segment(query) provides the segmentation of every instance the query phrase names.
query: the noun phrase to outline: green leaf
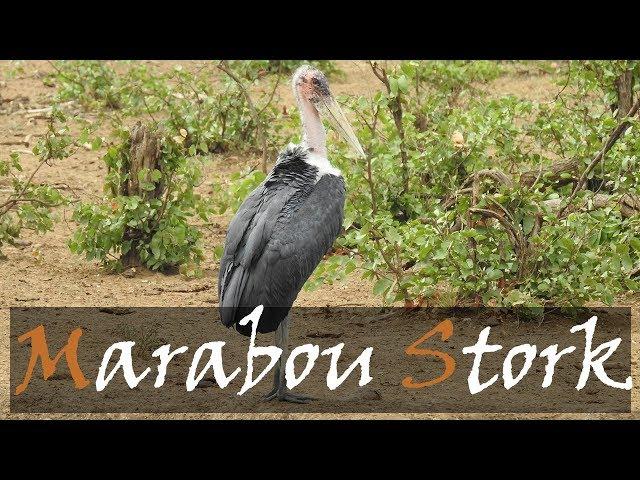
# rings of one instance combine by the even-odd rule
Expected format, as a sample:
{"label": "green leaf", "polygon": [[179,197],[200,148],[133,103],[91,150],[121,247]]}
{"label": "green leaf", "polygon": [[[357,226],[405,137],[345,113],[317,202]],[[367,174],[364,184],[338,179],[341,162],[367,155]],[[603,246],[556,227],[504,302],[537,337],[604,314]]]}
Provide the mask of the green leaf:
{"label": "green leaf", "polygon": [[137,179],[140,184],[142,184],[146,179],[149,172],[149,169],[147,168],[143,168],[137,172]]}
{"label": "green leaf", "polygon": [[533,229],[533,228],[535,224],[535,217],[531,215],[528,215],[524,217],[523,222],[523,232],[525,235],[529,235]]}
{"label": "green leaf", "polygon": [[446,258],[448,253],[446,249],[442,248],[440,248],[431,258],[434,260],[442,260]]}
{"label": "green leaf", "polygon": [[384,278],[380,278],[376,283],[373,288],[373,293],[376,295],[380,295],[384,294],[389,290],[393,283],[390,279]]}
{"label": "green leaf", "polygon": [[351,273],[351,272],[355,270],[356,266],[355,261],[351,260],[348,260],[350,261],[346,264],[344,272],[346,276],[347,275]]}
{"label": "green leaf", "polygon": [[162,177],[162,173],[160,170],[156,169],[154,169],[151,173],[151,181],[157,183]]}
{"label": "green leaf", "polygon": [[491,269],[486,272],[485,278],[489,281],[494,281],[499,279],[503,277],[503,272],[500,270],[495,269]]}
{"label": "green leaf", "polygon": [[401,92],[405,94],[408,93],[409,88],[408,84],[408,80],[406,76],[405,75],[401,75],[398,79],[397,81],[398,87]]}
{"label": "green leaf", "polygon": [[399,88],[397,79],[393,77],[389,77],[390,94],[393,97],[397,96],[398,92],[398,88]]}

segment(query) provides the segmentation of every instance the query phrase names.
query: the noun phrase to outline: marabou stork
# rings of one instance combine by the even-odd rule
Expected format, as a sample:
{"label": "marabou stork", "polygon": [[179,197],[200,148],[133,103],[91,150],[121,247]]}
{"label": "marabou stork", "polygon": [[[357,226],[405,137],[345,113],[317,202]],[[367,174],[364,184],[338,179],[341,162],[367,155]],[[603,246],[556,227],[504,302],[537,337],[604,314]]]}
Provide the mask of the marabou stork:
{"label": "marabou stork", "polygon": [[279,155],[273,169],[266,178],[245,200],[229,225],[219,272],[219,303],[222,323],[227,327],[234,326],[238,332],[246,336],[251,336],[251,323],[243,327],[237,323],[261,304],[265,307],[258,324],[258,333],[275,332],[276,344],[283,352],[275,368],[274,389],[264,398],[301,403],[309,401],[311,397],[295,394],[287,389],[284,377],[289,327],[289,311],[303,285],[330,248],[341,230],[345,197],[345,185],[340,171],[332,166],[327,157],[326,135],[321,117],[326,117],[359,156],[365,157],[364,152],[352,129],[331,93],[325,75],[317,69],[305,65],[297,69],[293,76],[292,85],[302,120],[303,140],[301,145],[289,144]]}

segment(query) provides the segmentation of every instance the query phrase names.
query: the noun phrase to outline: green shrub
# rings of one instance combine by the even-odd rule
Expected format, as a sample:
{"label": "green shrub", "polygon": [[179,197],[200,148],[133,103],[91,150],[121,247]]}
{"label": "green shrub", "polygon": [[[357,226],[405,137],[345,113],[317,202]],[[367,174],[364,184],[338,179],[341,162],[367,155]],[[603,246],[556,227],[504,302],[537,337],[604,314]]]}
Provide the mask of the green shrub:
{"label": "green shrub", "polygon": [[[343,235],[337,242],[342,255],[333,255],[318,268],[306,288],[339,280],[358,267],[374,284],[373,291],[388,302],[401,301],[416,304],[439,304],[441,295],[454,304],[521,305],[565,304],[578,305],[595,300],[611,304],[617,294],[640,288],[637,281],[629,275],[640,265],[640,235],[638,215],[623,217],[618,202],[625,195],[638,195],[637,159],[640,152],[637,120],[633,119],[628,133],[618,140],[596,172],[604,178],[610,205],[593,208],[596,192],[581,190],[562,215],[550,205],[567,201],[576,180],[617,124],[609,105],[616,76],[625,69],[638,69],[638,62],[597,64],[599,75],[593,74],[594,62],[573,62],[558,79],[560,98],[557,102],[535,102],[511,97],[489,98],[481,86],[506,72],[496,62],[405,62],[384,71],[376,67],[383,89],[372,98],[343,98],[355,115],[358,137],[369,157],[364,161],[355,159],[342,144],[330,144],[330,157],[344,172],[348,192]],[[550,170],[554,162],[576,160],[576,168],[555,177]],[[497,179],[491,175],[473,176],[488,170],[502,175]],[[522,181],[526,175],[537,177],[535,182]]]}
{"label": "green shrub", "polygon": [[38,165],[32,170],[28,172],[24,171],[19,153],[11,153],[8,159],[0,159],[0,184],[9,186],[0,195],[0,258],[5,257],[1,250],[3,244],[16,244],[23,229],[33,230],[39,233],[44,233],[53,229],[54,221],[53,208],[68,204],[70,200],[57,189],[48,183],[38,183],[34,180],[37,174],[43,167],[53,161],[67,158],[71,153],[73,143],[67,127],[64,123],[64,116],[57,110],[53,110],[46,134],[37,143],[32,151],[39,161]]}
{"label": "green shrub", "polygon": [[82,202],[75,210],[73,218],[79,225],[68,245],[74,253],[84,254],[88,260],[97,259],[106,267],[112,270],[122,270],[122,256],[133,250],[144,265],[154,271],[177,267],[188,276],[201,276],[200,262],[203,258],[200,230],[188,222],[193,216],[207,220],[212,208],[194,188],[202,182],[202,159],[195,157],[186,157],[181,144],[170,137],[161,134],[160,168],[150,172],[145,168],[137,176],[143,191],[152,192],[160,185],[164,185],[163,196],[122,195],[123,186],[129,179],[129,161],[130,143],[129,132],[122,131],[120,144],[109,148],[103,159],[109,170],[106,180],[104,201],[97,203]]}

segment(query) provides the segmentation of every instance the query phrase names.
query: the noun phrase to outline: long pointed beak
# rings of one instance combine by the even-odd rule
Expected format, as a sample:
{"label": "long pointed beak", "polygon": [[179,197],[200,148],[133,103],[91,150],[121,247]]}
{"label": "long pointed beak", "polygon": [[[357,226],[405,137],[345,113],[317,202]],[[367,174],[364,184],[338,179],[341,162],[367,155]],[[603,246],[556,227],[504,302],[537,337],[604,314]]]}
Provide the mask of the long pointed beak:
{"label": "long pointed beak", "polygon": [[321,100],[320,105],[322,106],[321,111],[328,119],[332,125],[340,134],[348,144],[354,151],[356,153],[363,158],[366,158],[366,155],[352,128],[339,105],[331,95]]}

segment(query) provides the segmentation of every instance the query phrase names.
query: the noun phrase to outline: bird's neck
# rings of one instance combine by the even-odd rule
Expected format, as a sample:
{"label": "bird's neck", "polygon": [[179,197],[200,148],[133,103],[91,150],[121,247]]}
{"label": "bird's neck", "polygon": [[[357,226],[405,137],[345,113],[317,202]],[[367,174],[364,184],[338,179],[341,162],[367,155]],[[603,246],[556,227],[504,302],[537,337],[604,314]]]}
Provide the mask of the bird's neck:
{"label": "bird's neck", "polygon": [[303,101],[300,104],[301,117],[303,132],[303,143],[314,156],[327,158],[326,139],[326,133],[318,112],[316,108],[309,102]]}

